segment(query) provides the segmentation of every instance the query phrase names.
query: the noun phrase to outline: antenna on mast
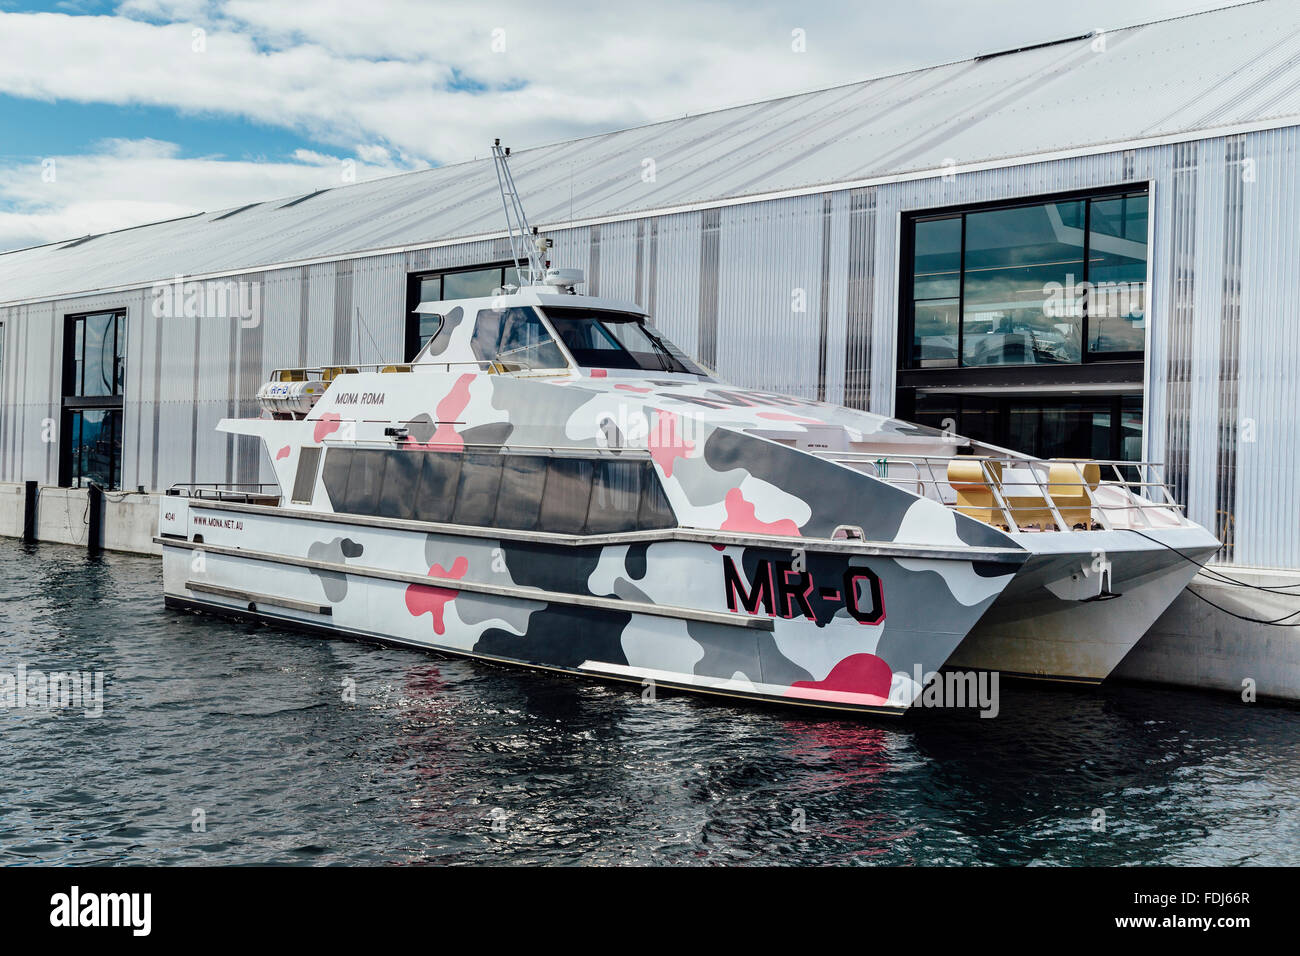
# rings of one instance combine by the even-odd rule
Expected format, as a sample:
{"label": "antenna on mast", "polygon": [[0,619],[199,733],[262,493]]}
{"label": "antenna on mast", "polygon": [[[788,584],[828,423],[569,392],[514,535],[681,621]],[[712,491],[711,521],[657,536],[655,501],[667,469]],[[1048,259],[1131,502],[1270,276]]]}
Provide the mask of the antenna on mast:
{"label": "antenna on mast", "polygon": [[515,187],[508,163],[510,148],[502,147],[497,137],[492,148],[495,168],[505,213],[511,250],[519,287],[543,282],[546,275],[547,263],[543,257],[545,250],[551,248],[552,240],[538,236],[536,228],[530,226]]}

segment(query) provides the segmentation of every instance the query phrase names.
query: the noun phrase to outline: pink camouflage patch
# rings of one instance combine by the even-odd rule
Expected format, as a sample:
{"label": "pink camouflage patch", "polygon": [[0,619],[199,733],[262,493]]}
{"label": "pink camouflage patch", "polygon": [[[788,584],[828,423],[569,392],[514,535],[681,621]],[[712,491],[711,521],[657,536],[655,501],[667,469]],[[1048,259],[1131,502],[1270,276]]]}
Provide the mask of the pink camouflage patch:
{"label": "pink camouflage patch", "polygon": [[[433,585],[408,585],[405,594],[405,602],[409,613],[416,618],[427,612],[432,615],[433,629],[436,634],[441,635],[445,633],[445,623],[444,618],[446,604],[458,596],[459,590]],[[450,571],[444,570],[440,564],[434,564],[428,571],[429,577],[450,578],[456,580],[461,580],[468,570],[468,558],[461,556],[456,558]]]}
{"label": "pink camouflage patch", "polygon": [[449,392],[438,404],[435,410],[437,418],[435,432],[427,443],[420,443],[408,438],[407,446],[436,451],[462,451],[464,446],[463,439],[455,430],[455,425],[469,404],[470,398],[470,385],[476,377],[472,372],[460,376]]}
{"label": "pink camouflage patch", "polygon": [[650,456],[668,478],[672,476],[674,463],[677,458],[689,458],[696,445],[680,435],[679,417],[676,413],[656,410],[653,414],[654,418],[648,439]]}
{"label": "pink camouflage patch", "polygon": [[739,488],[734,488],[727,492],[724,500],[727,516],[720,529],[730,531],[798,537],[800,533],[799,526],[791,519],[780,519],[774,522],[765,522],[757,518],[755,512],[755,505],[747,500]]}
{"label": "pink camouflage patch", "polygon": [[341,416],[337,413],[326,411],[316,423],[313,433],[313,443],[321,443],[325,437],[339,429],[341,424]]}

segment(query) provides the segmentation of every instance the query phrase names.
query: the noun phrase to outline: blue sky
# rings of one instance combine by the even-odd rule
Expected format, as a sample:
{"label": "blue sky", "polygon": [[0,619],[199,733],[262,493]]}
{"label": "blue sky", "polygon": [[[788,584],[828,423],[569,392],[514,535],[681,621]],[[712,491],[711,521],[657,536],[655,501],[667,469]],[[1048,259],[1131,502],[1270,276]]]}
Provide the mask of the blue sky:
{"label": "blue sky", "polygon": [[1006,48],[1227,5],[1227,0],[1102,0],[1066,8],[1036,0],[836,0],[815,4],[765,0],[675,0],[550,4],[509,0],[312,0],[64,0],[57,2],[0,1],[0,251],[311,190],[483,155],[495,135],[520,148],[905,70]]}

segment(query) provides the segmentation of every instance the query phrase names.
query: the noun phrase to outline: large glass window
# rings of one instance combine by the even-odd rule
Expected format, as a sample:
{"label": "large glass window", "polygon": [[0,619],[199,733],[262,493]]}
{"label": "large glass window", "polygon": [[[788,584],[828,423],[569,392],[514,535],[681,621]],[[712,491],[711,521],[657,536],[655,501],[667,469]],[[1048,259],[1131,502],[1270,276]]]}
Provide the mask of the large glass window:
{"label": "large glass window", "polygon": [[957,358],[961,273],[962,217],[952,217],[946,219],[919,221],[915,224],[915,251],[913,280],[914,332],[912,362],[917,367],[951,366],[957,364]]}
{"label": "large glass window", "polygon": [[1145,328],[1148,214],[1148,197],[1144,194],[1091,202],[1090,208],[1088,277],[1091,283],[1087,303],[1088,350],[1092,353],[1139,352],[1144,349]]}
{"label": "large glass window", "polygon": [[67,417],[67,443],[69,457],[70,477],[69,486],[83,487],[93,483],[110,490],[120,488],[120,460],[122,425],[121,409],[74,409]]}
{"label": "large glass window", "polygon": [[962,365],[973,366],[1080,362],[1082,317],[1070,315],[1058,316],[1046,305],[1053,282],[1064,288],[1084,277],[1084,202],[1065,202],[973,213],[966,215],[962,307]]}
{"label": "large glass window", "polygon": [[905,368],[1078,364],[1093,358],[1131,357],[1144,351],[1148,206],[1146,192],[1121,193],[919,217],[908,222],[911,276],[905,278],[904,320],[911,340],[902,354]]}
{"label": "large glass window", "polygon": [[74,396],[99,397],[121,395],[124,387],[123,347],[125,342],[125,316],[121,313],[102,313],[71,318],[73,377],[65,383],[65,395]]}
{"label": "large glass window", "polygon": [[119,489],[121,480],[122,407],[125,382],[126,317],[124,312],[105,312],[66,317],[64,330],[63,407],[60,458],[60,484],[79,488],[92,482],[108,489]]}

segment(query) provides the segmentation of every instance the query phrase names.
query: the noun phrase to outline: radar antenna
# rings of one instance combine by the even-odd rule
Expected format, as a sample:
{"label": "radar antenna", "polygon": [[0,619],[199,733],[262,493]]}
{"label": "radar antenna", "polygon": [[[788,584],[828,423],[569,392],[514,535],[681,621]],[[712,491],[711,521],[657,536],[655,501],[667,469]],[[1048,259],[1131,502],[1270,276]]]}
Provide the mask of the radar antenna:
{"label": "radar antenna", "polygon": [[551,247],[552,240],[537,235],[537,230],[530,226],[515,187],[508,163],[510,147],[502,147],[499,138],[494,140],[493,151],[494,163],[503,204],[514,265],[519,287],[543,282],[546,275],[547,264],[544,258],[544,251]]}

